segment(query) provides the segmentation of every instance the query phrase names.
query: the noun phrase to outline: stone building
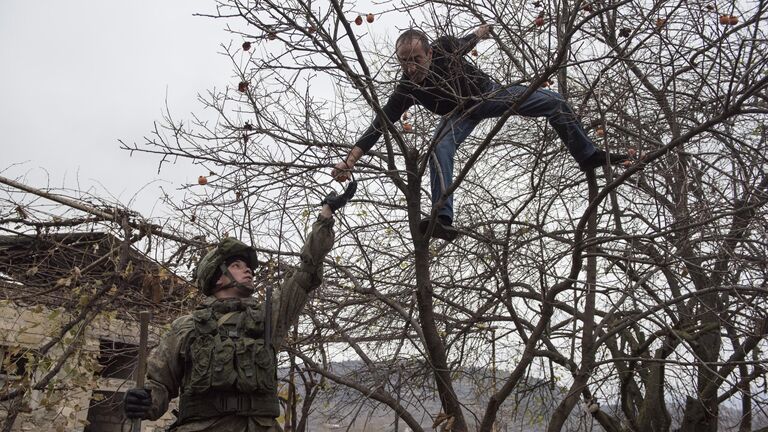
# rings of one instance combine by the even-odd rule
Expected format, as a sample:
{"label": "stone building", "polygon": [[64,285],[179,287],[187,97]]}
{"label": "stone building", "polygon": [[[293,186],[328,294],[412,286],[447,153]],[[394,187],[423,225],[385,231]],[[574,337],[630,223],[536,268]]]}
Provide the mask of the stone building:
{"label": "stone building", "polygon": [[[121,403],[125,389],[133,387],[138,353],[138,313],[144,309],[153,312],[149,342],[150,350],[174,318],[190,310],[195,300],[196,292],[193,287],[126,242],[106,233],[70,233],[62,234],[0,237],[0,430],[12,423],[11,431],[88,431],[109,432],[130,430],[130,422],[123,417]],[[158,422],[143,422],[143,431],[162,430],[175,419],[171,410]]]}

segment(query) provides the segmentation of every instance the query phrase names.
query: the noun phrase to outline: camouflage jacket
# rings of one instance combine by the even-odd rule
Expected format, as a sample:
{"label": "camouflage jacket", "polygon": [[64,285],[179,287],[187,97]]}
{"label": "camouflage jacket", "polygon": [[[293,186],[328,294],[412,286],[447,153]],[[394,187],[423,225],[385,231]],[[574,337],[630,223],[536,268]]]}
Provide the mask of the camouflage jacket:
{"label": "camouflage jacket", "polygon": [[[276,377],[276,364],[275,353],[280,350],[289,330],[296,322],[308,298],[309,293],[322,283],[322,261],[332,247],[334,237],[333,228],[333,219],[319,218],[314,224],[300,255],[301,261],[299,267],[286,277],[280,290],[274,294],[272,304],[272,345],[275,351],[270,351],[270,366]],[[150,355],[148,361],[146,387],[151,390],[152,404],[150,419],[157,419],[167,411],[170,400],[178,396],[188,382],[191,372],[186,370],[188,363],[185,359],[193,335],[197,334],[196,330],[195,316],[214,306],[219,300],[209,295],[194,313],[180,317],[172,323],[171,327]],[[173,432],[194,432],[212,430],[221,430],[221,422],[227,422],[227,430],[253,432],[265,430],[273,430],[275,411],[269,408],[268,415],[258,412],[252,412],[246,416],[230,415],[223,417],[187,420],[175,428]],[[263,305],[255,298],[251,297],[240,300],[254,316],[262,317]],[[266,396],[266,405],[278,407],[276,392]],[[188,413],[180,413],[180,417],[188,419]]]}

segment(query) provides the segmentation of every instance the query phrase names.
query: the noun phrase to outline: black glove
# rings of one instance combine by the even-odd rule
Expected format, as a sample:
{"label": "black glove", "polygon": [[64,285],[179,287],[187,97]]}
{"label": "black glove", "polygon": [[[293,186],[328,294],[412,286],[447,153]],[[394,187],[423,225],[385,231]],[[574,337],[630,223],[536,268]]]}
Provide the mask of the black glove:
{"label": "black glove", "polygon": [[357,187],[357,181],[351,181],[342,195],[337,195],[336,192],[332,192],[328,195],[325,198],[321,203],[321,205],[327,204],[334,212],[345,205],[354,195]]}
{"label": "black glove", "polygon": [[150,390],[142,388],[135,388],[127,391],[124,398],[124,411],[127,418],[133,419],[135,418],[144,419],[148,418],[149,411],[151,407],[152,403],[151,393]]}

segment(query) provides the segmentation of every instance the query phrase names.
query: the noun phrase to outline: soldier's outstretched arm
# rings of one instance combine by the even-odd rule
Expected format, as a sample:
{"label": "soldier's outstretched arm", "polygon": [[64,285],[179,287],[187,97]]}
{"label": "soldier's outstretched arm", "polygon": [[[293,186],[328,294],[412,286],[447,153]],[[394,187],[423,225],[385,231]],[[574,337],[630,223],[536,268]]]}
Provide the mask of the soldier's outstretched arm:
{"label": "soldier's outstretched arm", "polygon": [[275,296],[272,320],[273,324],[273,342],[278,352],[290,327],[295,324],[308,298],[308,294],[322,284],[323,260],[330,251],[333,245],[334,237],[333,224],[334,226],[333,212],[344,206],[353,197],[358,183],[353,181],[348,185],[346,190],[342,195],[330,194],[323,200],[321,212],[313,226],[300,254],[301,262],[298,268],[285,280],[279,293]]}

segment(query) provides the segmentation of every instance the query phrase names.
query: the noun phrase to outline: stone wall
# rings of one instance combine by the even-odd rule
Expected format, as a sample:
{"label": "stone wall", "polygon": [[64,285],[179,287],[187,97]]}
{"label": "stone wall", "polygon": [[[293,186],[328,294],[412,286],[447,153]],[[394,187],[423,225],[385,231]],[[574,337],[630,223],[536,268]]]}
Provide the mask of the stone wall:
{"label": "stone wall", "polygon": [[[138,345],[138,321],[118,319],[115,313],[103,313],[85,328],[81,325],[76,326],[43,357],[35,353],[55,336],[70,318],[62,309],[50,309],[42,306],[20,307],[6,301],[0,301],[0,345],[3,352],[4,367],[0,376],[0,394],[21,386],[28,389],[44,378],[62,358],[65,352],[71,352],[60,370],[43,389],[27,391],[21,402],[20,412],[11,431],[90,431],[88,424],[89,410],[92,404],[113,404],[108,407],[101,405],[99,410],[103,412],[106,408],[121,415],[118,398],[97,400],[114,392],[123,392],[135,385],[132,379],[105,378],[101,376],[99,363],[100,341],[105,340]],[[174,420],[170,410],[164,417],[155,422],[143,422],[143,430],[147,432],[162,431]],[[151,325],[149,346],[153,347],[166,327]],[[7,419],[9,402],[0,403],[0,419]],[[126,420],[124,430],[129,430]]]}

